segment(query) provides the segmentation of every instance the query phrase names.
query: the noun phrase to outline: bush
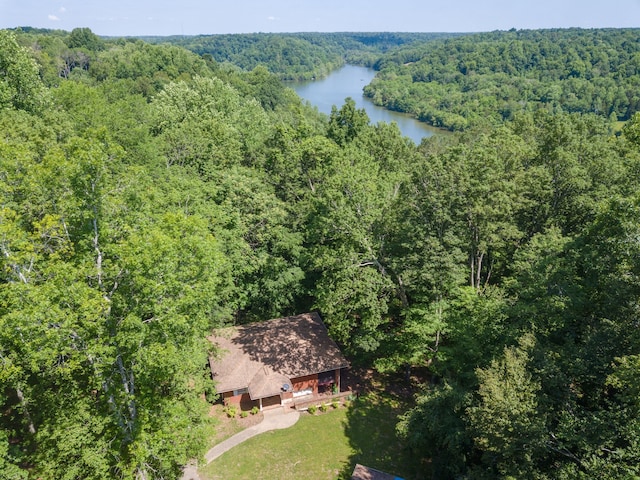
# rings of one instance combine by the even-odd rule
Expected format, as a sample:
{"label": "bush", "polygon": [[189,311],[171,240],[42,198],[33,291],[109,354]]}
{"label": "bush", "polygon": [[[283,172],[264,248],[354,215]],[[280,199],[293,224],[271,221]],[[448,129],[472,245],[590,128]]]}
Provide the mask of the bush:
{"label": "bush", "polygon": [[327,405],[323,404],[322,403],[319,407],[320,411],[322,412],[326,412],[328,408]]}
{"label": "bush", "polygon": [[259,413],[259,408],[256,406],[254,406],[250,411],[251,415],[255,415]]}
{"label": "bush", "polygon": [[233,418],[236,416],[237,412],[237,407],[234,405],[227,405],[223,410],[227,415],[229,418]]}
{"label": "bush", "polygon": [[331,404],[331,405],[333,409],[337,409],[339,407],[339,403],[338,401],[334,399]]}
{"label": "bush", "polygon": [[312,415],[314,415],[316,412],[318,407],[314,405],[312,405],[308,407],[308,412]]}
{"label": "bush", "polygon": [[247,411],[241,411],[240,413],[240,417],[243,418],[247,418],[249,414]]}

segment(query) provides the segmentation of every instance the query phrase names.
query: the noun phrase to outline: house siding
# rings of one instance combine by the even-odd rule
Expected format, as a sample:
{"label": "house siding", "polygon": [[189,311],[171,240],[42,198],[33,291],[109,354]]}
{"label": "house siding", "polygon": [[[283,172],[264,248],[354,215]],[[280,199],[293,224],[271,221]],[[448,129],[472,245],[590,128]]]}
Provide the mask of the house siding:
{"label": "house siding", "polygon": [[296,378],[292,378],[293,392],[308,389],[312,389],[314,395],[318,395],[318,376],[319,375],[315,374],[305,376]]}
{"label": "house siding", "polygon": [[234,405],[238,406],[242,410],[250,410],[254,406],[258,405],[257,401],[252,401],[249,394],[245,393],[238,395],[233,396],[233,392],[224,392],[222,395],[223,404],[228,405]]}

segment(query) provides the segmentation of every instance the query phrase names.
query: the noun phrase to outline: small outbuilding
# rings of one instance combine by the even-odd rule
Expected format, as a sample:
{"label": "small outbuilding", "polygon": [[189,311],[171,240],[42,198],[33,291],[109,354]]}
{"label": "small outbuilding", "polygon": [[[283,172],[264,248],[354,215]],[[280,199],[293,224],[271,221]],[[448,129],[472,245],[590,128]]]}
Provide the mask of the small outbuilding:
{"label": "small outbuilding", "polygon": [[261,408],[287,404],[300,397],[316,395],[325,391],[340,390],[341,369],[350,366],[336,344],[329,336],[326,328],[318,313],[314,312],[217,330],[208,339],[217,346],[216,355],[210,358],[210,367],[217,390],[222,396],[225,403],[233,403],[246,410],[255,406]]}
{"label": "small outbuilding", "polygon": [[368,467],[356,463],[352,476],[352,480],[403,480],[402,478]]}

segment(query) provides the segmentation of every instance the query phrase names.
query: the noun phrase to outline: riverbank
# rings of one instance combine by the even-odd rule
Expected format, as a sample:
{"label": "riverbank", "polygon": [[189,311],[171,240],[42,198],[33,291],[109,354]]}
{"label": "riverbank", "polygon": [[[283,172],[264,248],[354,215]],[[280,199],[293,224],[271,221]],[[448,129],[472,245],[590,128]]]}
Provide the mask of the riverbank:
{"label": "riverbank", "polygon": [[420,144],[423,138],[443,133],[441,130],[419,121],[411,115],[392,111],[376,105],[371,100],[363,96],[363,88],[371,82],[376,74],[375,70],[366,67],[351,65],[345,65],[324,78],[313,81],[287,83],[300,97],[317,107],[319,111],[328,115],[334,105],[338,107],[342,106],[347,96],[355,100],[357,108],[364,108],[373,124],[384,122],[388,123],[395,122],[399,127],[402,134],[412,139],[416,144]]}

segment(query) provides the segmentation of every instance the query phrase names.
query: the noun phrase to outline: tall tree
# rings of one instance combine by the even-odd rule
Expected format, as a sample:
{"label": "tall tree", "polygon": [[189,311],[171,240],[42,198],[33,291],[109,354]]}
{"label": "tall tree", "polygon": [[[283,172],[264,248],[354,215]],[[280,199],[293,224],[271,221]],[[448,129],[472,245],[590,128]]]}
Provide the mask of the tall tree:
{"label": "tall tree", "polygon": [[34,112],[39,112],[46,106],[48,99],[48,94],[40,78],[37,64],[26,49],[18,45],[15,35],[6,30],[0,30],[0,109],[13,108]]}

